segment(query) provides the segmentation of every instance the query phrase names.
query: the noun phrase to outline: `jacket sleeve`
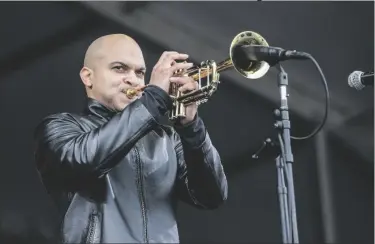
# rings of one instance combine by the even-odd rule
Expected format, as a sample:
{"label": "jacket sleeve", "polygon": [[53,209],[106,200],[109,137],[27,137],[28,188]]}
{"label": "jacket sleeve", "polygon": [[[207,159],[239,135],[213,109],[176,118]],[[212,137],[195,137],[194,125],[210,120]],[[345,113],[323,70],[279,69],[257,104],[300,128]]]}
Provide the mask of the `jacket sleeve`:
{"label": "jacket sleeve", "polygon": [[[117,114],[106,123],[95,129],[85,132],[78,121],[72,115],[66,114],[59,114],[46,117],[37,127],[35,131],[35,144],[36,142],[35,156],[39,171],[54,169],[66,175],[75,175],[79,174],[90,175],[96,177],[101,177],[120,162],[116,157],[122,157],[128,153],[138,140],[155,127],[158,123],[156,117],[166,112],[169,105],[163,104],[163,99],[159,97],[157,93],[153,93],[152,88],[146,88],[144,96],[130,104],[121,112]],[[154,116],[149,112],[153,110]]]}
{"label": "jacket sleeve", "polygon": [[204,209],[213,209],[218,207],[227,200],[228,189],[228,185],[225,173],[221,162],[220,155],[212,143],[208,133],[205,128],[202,120],[198,116],[194,121],[188,125],[175,127],[177,134],[175,134],[175,147],[178,163],[178,169],[176,191],[179,199],[197,208]]}

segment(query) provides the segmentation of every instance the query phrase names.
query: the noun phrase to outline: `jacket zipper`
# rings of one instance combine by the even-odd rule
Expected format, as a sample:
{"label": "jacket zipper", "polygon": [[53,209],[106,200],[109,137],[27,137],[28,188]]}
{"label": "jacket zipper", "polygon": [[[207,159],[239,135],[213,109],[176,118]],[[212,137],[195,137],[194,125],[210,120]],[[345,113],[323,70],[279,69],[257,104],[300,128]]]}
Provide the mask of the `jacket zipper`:
{"label": "jacket zipper", "polygon": [[140,160],[140,156],[137,147],[134,147],[134,148],[136,155],[136,160],[138,176],[138,182],[139,196],[141,204],[142,217],[143,221],[143,235],[144,241],[145,243],[149,243],[148,236],[147,223],[147,219],[145,207],[145,201],[143,189],[143,166]]}
{"label": "jacket zipper", "polygon": [[90,217],[90,221],[89,226],[87,238],[87,243],[93,244],[94,242],[94,238],[96,233],[97,217],[96,215],[92,214]]}

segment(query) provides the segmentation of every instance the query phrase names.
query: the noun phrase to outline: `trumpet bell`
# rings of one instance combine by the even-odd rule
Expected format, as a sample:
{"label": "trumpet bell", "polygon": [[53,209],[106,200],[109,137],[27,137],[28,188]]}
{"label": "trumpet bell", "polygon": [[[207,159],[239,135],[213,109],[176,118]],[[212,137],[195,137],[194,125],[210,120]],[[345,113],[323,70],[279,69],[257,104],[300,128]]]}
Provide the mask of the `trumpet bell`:
{"label": "trumpet bell", "polygon": [[230,58],[233,64],[234,69],[238,72],[245,77],[249,79],[258,79],[265,75],[268,71],[270,67],[268,63],[263,61],[259,62],[249,62],[244,69],[243,66],[236,63],[236,58],[233,51],[236,46],[246,45],[250,45],[269,46],[266,40],[259,34],[255,32],[251,31],[245,31],[236,35],[232,41],[230,47],[229,52]]}

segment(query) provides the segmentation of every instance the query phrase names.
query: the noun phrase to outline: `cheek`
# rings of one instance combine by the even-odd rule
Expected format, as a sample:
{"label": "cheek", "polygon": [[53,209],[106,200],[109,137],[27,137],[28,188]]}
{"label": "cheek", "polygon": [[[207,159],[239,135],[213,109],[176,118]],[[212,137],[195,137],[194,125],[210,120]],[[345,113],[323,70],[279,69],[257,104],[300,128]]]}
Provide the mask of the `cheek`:
{"label": "cheek", "polygon": [[141,86],[145,85],[145,78],[143,78],[139,79],[139,82],[138,82]]}
{"label": "cheek", "polygon": [[122,82],[122,78],[117,75],[109,74],[107,74],[102,77],[101,78],[99,87],[104,90],[105,90],[106,93],[114,93],[119,90],[118,89]]}

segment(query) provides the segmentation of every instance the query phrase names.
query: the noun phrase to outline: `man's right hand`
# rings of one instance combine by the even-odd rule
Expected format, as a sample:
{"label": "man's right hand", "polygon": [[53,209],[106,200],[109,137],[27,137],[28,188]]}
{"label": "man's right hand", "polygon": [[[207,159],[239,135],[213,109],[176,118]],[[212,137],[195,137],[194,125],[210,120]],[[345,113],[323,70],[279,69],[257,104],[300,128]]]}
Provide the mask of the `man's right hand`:
{"label": "man's right hand", "polygon": [[176,60],[184,61],[188,58],[188,54],[183,54],[176,52],[164,52],[157,63],[154,67],[152,71],[149,84],[155,85],[159,87],[168,93],[169,93],[170,82],[170,78],[174,75],[175,71],[182,69],[183,70],[193,67],[193,63],[177,63]]}

